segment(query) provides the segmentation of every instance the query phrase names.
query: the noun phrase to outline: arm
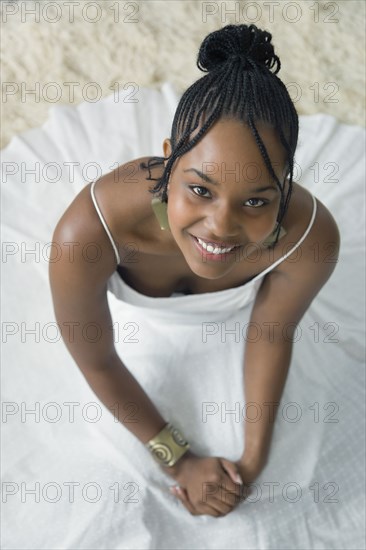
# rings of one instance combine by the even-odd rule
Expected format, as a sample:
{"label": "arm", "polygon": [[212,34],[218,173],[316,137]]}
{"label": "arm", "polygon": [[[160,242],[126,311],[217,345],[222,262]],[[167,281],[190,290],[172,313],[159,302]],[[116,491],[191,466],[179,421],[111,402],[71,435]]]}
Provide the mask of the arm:
{"label": "arm", "polygon": [[248,406],[245,422],[245,449],[241,461],[252,475],[256,476],[265,466],[268,458],[273,429],[276,415],[285,384],[290,364],[292,351],[292,343],[283,341],[272,342],[268,340],[259,340],[255,342],[247,342],[245,357],[244,378],[244,392],[246,405],[253,402],[253,406]]}
{"label": "arm", "polygon": [[[282,262],[277,270],[267,275],[258,292],[252,313],[248,333],[244,361],[244,385],[245,403],[255,402],[256,407],[247,408],[247,418],[255,418],[260,411],[263,415],[255,422],[245,421],[245,447],[240,461],[243,477],[254,479],[261,471],[267,463],[275,419],[282,395],[291,361],[293,341],[297,326],[313,300],[330,276],[335,268],[339,253],[340,237],[336,223],[330,214],[322,206],[321,215],[301,247],[300,262]],[[314,262],[314,249],[315,245],[320,252],[319,258]]]}
{"label": "arm", "polygon": [[[107,299],[106,282],[115,270],[115,258],[112,247],[96,213],[90,197],[90,187],[88,184],[75,199],[61,218],[55,229],[52,240],[57,246],[57,261],[49,263],[49,277],[55,316],[65,344],[67,348],[92,390],[104,405],[112,412],[118,411],[119,421],[144,444],[157,434],[164,426],[166,422],[139,384],[121,361],[114,347],[112,322]],[[97,262],[88,261],[87,255],[83,251],[89,243],[97,244],[97,249],[102,251],[101,257]],[[132,402],[136,405],[138,422],[123,422],[126,412],[125,405]],[[89,322],[97,325],[100,336],[95,342],[91,329],[89,339],[85,329]]]}

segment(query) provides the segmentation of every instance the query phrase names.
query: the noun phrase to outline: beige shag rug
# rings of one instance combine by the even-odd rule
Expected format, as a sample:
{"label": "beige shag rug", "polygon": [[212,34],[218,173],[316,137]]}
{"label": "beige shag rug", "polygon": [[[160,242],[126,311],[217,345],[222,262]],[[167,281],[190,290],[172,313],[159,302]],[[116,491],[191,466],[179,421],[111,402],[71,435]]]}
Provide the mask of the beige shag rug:
{"label": "beige shag rug", "polygon": [[279,76],[288,87],[299,114],[328,113],[349,124],[365,125],[365,4],[363,0],[323,1],[187,1],[183,0],[107,1],[50,2],[46,0],[36,1],[5,1],[1,3],[2,38],[1,42],[2,118],[1,147],[5,146],[13,136],[27,129],[41,125],[47,119],[49,106],[60,104],[77,104],[84,100],[94,102],[131,82],[138,96],[138,87],[159,87],[163,81],[169,80],[182,92],[195,80],[204,74],[196,66],[197,53],[201,42],[208,33],[229,24],[253,24],[272,33],[272,41],[281,60],[282,66]]}

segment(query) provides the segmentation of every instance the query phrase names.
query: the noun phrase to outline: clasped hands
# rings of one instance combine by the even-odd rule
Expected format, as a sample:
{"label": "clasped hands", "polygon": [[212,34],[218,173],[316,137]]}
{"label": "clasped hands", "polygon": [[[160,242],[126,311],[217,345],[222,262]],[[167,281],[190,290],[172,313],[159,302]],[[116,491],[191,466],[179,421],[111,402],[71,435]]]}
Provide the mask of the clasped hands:
{"label": "clasped hands", "polygon": [[239,503],[244,501],[250,495],[250,489],[247,484],[252,483],[264,467],[260,461],[247,461],[244,455],[239,461],[233,462],[221,457],[200,457],[189,450],[172,468],[166,467],[162,469],[179,483],[169,488],[171,493],[178,498],[189,512],[193,515],[210,515],[216,517],[221,517],[226,515],[234,509]]}

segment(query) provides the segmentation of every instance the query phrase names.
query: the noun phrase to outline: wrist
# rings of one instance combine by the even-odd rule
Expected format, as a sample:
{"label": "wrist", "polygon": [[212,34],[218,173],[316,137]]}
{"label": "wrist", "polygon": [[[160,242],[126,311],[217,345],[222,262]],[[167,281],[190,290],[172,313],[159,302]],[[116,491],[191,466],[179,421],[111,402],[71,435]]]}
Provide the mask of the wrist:
{"label": "wrist", "polygon": [[163,466],[171,467],[175,465],[182,456],[187,453],[190,447],[189,443],[185,439],[181,432],[170,423],[167,423],[157,435],[148,441],[145,445],[149,450],[156,461]]}
{"label": "wrist", "polygon": [[169,466],[163,465],[161,466],[164,472],[177,481],[182,478],[184,472],[188,464],[192,458],[197,456],[189,449],[183,454],[173,466]]}
{"label": "wrist", "polygon": [[264,464],[259,462],[249,462],[243,455],[237,463],[236,463],[241,477],[244,483],[245,484],[249,484],[254,482],[258,477],[261,473],[264,467]]}
{"label": "wrist", "polygon": [[242,470],[246,472],[249,477],[255,477],[261,473],[265,466],[267,462],[267,455],[264,453],[250,453],[244,451],[238,462],[238,464]]}

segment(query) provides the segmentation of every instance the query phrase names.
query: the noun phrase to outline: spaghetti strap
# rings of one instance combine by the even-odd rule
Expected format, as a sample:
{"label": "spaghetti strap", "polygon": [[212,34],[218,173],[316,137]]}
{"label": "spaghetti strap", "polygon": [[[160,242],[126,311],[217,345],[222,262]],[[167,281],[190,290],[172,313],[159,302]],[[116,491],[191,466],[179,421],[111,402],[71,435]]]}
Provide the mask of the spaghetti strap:
{"label": "spaghetti strap", "polygon": [[270,271],[294,252],[300,245],[304,240],[310,231],[313,225],[315,218],[317,209],[317,205],[315,196],[311,193],[313,201],[313,210],[311,218],[307,228],[302,236],[296,244],[285,254],[272,264],[266,269],[259,274],[255,278],[251,280],[251,282],[263,276]]}
{"label": "spaghetti strap", "polygon": [[94,187],[96,183],[98,179],[94,180],[90,188],[91,194],[92,199],[96,210],[99,216],[101,222],[109,238],[115,253],[117,264],[117,266],[120,262],[120,257],[116,245],[109,229],[100,209],[97,203],[94,192]]}

